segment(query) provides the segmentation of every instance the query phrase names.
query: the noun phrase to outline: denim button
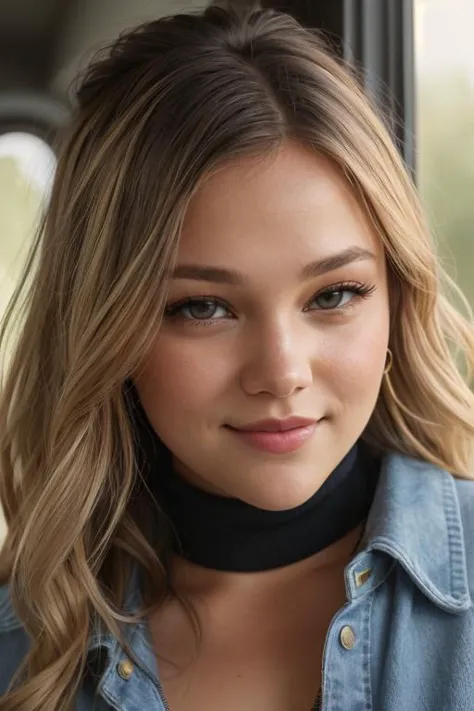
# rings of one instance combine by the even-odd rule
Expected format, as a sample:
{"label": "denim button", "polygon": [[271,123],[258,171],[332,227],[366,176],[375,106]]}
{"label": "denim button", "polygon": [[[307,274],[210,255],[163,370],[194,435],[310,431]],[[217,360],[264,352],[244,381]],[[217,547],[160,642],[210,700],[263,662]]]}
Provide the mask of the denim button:
{"label": "denim button", "polygon": [[372,569],[368,568],[360,572],[355,572],[354,575],[354,579],[356,587],[358,588],[365,584],[369,578],[370,578],[372,573]]}
{"label": "denim button", "polygon": [[126,659],[118,664],[117,671],[120,677],[125,680],[129,679],[133,673],[134,669],[133,663],[128,659]]}
{"label": "denim button", "polygon": [[341,629],[340,636],[340,643],[345,649],[350,650],[354,647],[356,639],[354,632],[350,626],[345,626]]}

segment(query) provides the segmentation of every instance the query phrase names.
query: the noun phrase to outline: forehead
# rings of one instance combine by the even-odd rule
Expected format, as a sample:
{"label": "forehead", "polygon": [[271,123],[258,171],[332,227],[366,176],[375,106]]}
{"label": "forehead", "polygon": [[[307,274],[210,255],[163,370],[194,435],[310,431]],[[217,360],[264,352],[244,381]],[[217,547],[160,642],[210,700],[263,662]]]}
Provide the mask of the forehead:
{"label": "forehead", "polygon": [[270,269],[300,269],[302,263],[329,256],[353,246],[368,249],[382,258],[382,245],[374,228],[341,171],[329,160],[309,148],[288,142],[272,157],[238,159],[220,168],[203,182],[192,198],[184,221],[177,262],[190,261],[238,267],[251,274],[253,269],[261,269],[263,262]]}

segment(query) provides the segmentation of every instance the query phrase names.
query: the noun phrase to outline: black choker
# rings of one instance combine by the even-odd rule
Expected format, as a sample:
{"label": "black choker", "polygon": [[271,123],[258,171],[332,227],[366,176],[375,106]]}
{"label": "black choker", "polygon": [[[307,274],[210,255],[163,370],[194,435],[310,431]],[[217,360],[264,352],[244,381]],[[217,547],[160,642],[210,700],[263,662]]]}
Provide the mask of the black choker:
{"label": "black choker", "polygon": [[378,473],[378,462],[363,442],[359,442],[353,447],[314,495],[302,505],[287,511],[268,511],[259,509],[239,500],[214,495],[192,486],[175,473],[171,464],[171,456],[152,429],[139,402],[132,407],[139,457],[148,472],[149,484],[161,507],[173,524],[175,551],[191,562],[215,570],[248,572],[273,569],[302,560],[318,552],[340,539],[367,518],[375,491]]}

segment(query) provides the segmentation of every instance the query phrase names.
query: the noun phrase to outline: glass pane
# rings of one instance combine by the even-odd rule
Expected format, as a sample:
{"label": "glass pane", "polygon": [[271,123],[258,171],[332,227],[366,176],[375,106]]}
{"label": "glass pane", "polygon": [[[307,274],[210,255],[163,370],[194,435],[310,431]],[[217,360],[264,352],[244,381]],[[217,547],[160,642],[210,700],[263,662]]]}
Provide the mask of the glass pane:
{"label": "glass pane", "polygon": [[0,135],[0,320],[2,316],[19,277],[28,248],[36,227],[44,201],[48,199],[56,162],[55,156],[51,148],[36,136],[22,133],[9,133]]}
{"label": "glass pane", "polygon": [[448,269],[457,281],[474,307],[474,55],[473,46],[474,24],[474,0],[415,0],[415,47],[417,91],[417,114],[418,180],[421,193]]}
{"label": "glass pane", "polygon": [[[44,203],[49,197],[56,161],[53,151],[40,139],[30,134],[16,133],[0,134],[0,321],[3,315],[21,272],[24,260]],[[0,510],[0,547],[5,534],[5,524]]]}

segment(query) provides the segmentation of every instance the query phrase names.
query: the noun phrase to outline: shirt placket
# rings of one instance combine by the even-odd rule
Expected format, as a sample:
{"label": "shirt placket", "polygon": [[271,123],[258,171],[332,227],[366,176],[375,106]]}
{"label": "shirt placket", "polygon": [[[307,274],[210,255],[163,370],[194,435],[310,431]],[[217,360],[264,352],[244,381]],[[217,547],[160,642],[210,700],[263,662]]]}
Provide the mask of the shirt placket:
{"label": "shirt placket", "polygon": [[374,597],[373,592],[385,579],[389,571],[387,565],[388,561],[379,559],[371,553],[360,553],[345,570],[346,589],[348,601],[333,618],[327,632],[323,654],[321,711],[368,711],[372,708],[371,651],[371,616]]}
{"label": "shirt placket", "polygon": [[[110,657],[109,661],[98,688],[98,692],[111,708],[120,711],[168,711],[167,705],[160,692],[158,680],[153,670],[138,664],[125,653],[117,643]],[[136,624],[131,647],[138,660],[146,659],[150,661],[150,653],[147,647],[147,642],[143,624]]]}

